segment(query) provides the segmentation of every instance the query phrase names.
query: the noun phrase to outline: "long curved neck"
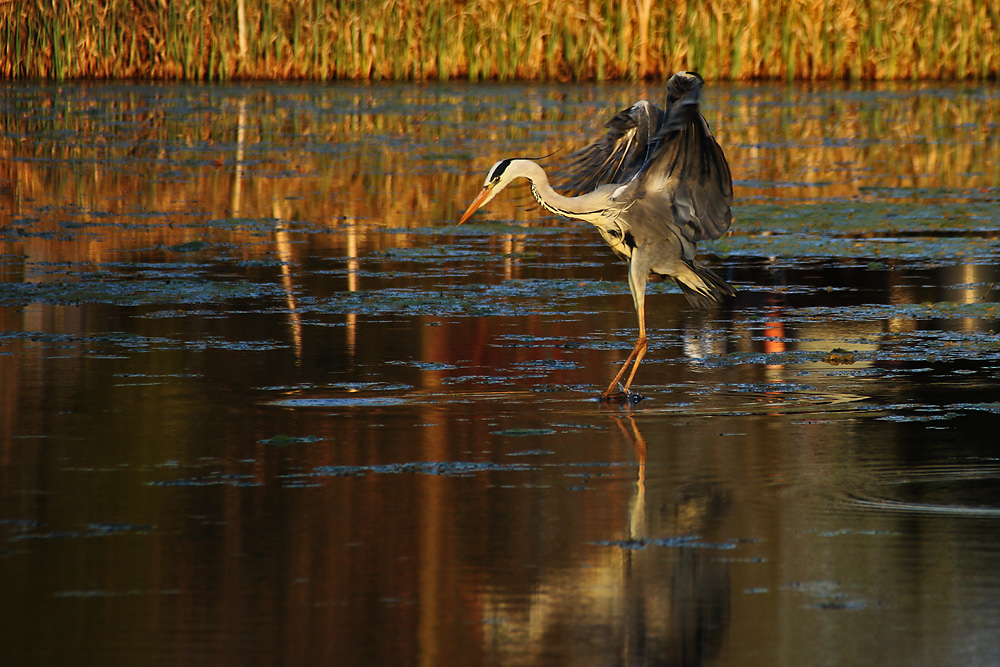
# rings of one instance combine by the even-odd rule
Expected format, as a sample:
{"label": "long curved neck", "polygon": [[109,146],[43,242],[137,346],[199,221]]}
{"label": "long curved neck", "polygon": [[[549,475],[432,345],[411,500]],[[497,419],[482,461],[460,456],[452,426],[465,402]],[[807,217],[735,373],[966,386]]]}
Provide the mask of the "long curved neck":
{"label": "long curved neck", "polygon": [[543,168],[535,162],[528,160],[519,160],[519,175],[529,180],[532,193],[534,197],[546,210],[562,216],[587,220],[600,216],[607,209],[610,202],[608,194],[600,189],[579,196],[569,197],[560,194],[553,189]]}

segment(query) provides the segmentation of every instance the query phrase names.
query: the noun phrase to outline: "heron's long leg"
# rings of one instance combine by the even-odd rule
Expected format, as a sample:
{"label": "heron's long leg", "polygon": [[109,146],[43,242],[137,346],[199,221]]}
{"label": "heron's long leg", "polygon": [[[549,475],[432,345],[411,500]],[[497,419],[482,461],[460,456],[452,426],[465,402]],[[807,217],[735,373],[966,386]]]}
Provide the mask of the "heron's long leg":
{"label": "heron's long leg", "polygon": [[[644,299],[646,284],[648,277],[648,269],[643,270],[637,260],[637,251],[633,251],[633,257],[630,263],[629,282],[637,314],[639,333],[637,341],[632,351],[623,364],[606,391],[602,393],[601,398],[606,400],[615,395],[622,394],[627,396],[638,367],[647,351],[647,343],[645,327],[644,304]],[[623,388],[618,390],[619,383],[631,364],[632,369]]]}
{"label": "heron's long leg", "polygon": [[[647,347],[647,342],[645,337],[641,336],[606,391],[602,393],[601,398],[608,399],[619,394],[627,394],[639,364],[646,353]],[[632,370],[623,389],[618,389],[620,382],[631,364]]]}
{"label": "heron's long leg", "polygon": [[648,347],[645,336],[642,336],[637,342],[636,348],[637,352],[632,365],[632,369],[626,382],[621,392],[627,395],[638,368],[646,353]]}

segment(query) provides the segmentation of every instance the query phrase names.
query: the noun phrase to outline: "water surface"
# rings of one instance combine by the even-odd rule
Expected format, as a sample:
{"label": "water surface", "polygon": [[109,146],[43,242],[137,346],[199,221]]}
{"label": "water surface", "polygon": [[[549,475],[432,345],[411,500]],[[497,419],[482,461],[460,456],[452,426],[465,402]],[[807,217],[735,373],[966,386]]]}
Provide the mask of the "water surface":
{"label": "water surface", "polygon": [[11,664],[344,664],[508,665],[716,664],[995,664],[1000,658],[1000,503],[998,282],[1000,93],[994,85],[708,86],[703,109],[729,158],[737,185],[732,234],[702,247],[702,259],[740,290],[737,297],[712,313],[693,313],[673,283],[653,283],[646,304],[651,347],[634,386],[647,398],[633,407],[595,401],[634,342],[635,322],[623,267],[589,227],[538,211],[525,188],[510,188],[466,226],[453,225],[496,159],[568,150],[595,137],[610,114],[642,97],[660,101],[662,88],[618,85],[275,85],[15,84],[0,88],[0,576],[4,654]]}

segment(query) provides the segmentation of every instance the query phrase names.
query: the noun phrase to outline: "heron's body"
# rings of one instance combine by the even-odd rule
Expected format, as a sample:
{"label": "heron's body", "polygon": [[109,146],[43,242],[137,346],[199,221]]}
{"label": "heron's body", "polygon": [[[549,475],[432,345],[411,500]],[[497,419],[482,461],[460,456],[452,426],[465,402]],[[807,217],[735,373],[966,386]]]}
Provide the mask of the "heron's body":
{"label": "heron's body", "polygon": [[695,73],[676,73],[668,83],[667,109],[663,110],[642,100],[608,122],[609,131],[598,141],[570,155],[572,161],[562,178],[562,186],[570,195],[555,192],[543,168],[531,159],[503,159],[491,168],[482,191],[462,217],[463,222],[517,177],[528,179],[534,197],[548,212],[593,223],[610,249],[629,263],[629,284],[639,321],[639,337],[634,349],[602,397],[610,399],[631,364],[632,370],[620,393],[628,400],[631,382],[646,350],[644,299],[648,276],[653,273],[674,278],[693,307],[706,307],[735,292],[729,284],[695,261],[696,241],[721,237],[731,225],[732,180],[726,160],[697,107],[703,79]]}

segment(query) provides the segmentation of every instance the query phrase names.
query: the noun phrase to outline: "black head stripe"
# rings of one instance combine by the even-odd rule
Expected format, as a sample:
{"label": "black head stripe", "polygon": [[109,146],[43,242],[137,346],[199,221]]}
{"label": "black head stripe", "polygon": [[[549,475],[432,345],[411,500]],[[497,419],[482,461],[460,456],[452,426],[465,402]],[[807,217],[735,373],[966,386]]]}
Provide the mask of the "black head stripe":
{"label": "black head stripe", "polygon": [[507,169],[512,161],[511,159],[504,159],[497,163],[489,174],[489,181],[497,181]]}

